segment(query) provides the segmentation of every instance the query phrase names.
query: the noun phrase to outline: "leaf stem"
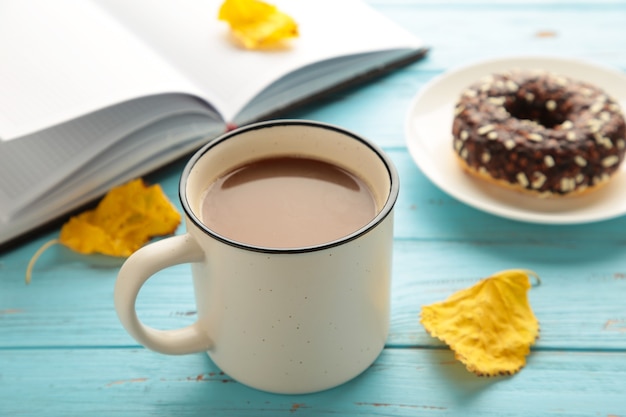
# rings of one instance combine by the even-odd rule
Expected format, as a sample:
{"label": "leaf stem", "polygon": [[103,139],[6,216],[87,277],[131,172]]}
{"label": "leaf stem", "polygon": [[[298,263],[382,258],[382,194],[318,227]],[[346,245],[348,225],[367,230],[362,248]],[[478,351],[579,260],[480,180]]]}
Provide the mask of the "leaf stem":
{"label": "leaf stem", "polygon": [[52,239],[41,246],[35,253],[31,258],[28,265],[26,270],[25,281],[26,285],[30,284],[32,276],[32,271],[36,262],[43,253],[49,248],[55,244],[60,243],[58,239]]}

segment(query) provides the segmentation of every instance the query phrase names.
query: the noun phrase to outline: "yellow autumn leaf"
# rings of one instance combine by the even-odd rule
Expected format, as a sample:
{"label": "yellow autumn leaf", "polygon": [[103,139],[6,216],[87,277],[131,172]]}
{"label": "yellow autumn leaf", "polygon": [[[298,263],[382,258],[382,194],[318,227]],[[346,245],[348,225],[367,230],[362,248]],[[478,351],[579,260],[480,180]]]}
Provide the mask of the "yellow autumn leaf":
{"label": "yellow autumn leaf", "polygon": [[280,11],[276,6],[257,0],[225,0],[219,10],[218,19],[228,22],[233,35],[246,49],[257,49],[275,45],[286,39],[298,37],[298,26],[292,17]]}
{"label": "yellow autumn leaf", "polygon": [[480,281],[472,287],[457,292],[444,301],[422,307],[420,321],[431,335],[446,343],[455,353],[455,357],[464,364],[469,371],[481,376],[491,376],[516,373],[526,364],[526,357],[530,352],[530,347],[536,340],[539,335],[539,323],[534,314],[528,301],[527,292],[531,287],[530,276],[535,277],[539,283],[538,274],[527,270],[508,270],[502,271]]}
{"label": "yellow autumn leaf", "polygon": [[71,218],[62,226],[59,238],[46,243],[38,250],[29,263],[26,274],[26,283],[30,282],[33,266],[40,255],[51,245],[59,243],[80,254],[102,254],[117,257],[126,257],[130,255],[154,237],[173,233],[181,222],[181,216],[169,200],[159,185],[146,186],[141,179],[138,179],[111,189],[93,210],[89,210]]}
{"label": "yellow autumn leaf", "polygon": [[72,218],[62,227],[59,239],[60,243],[79,253],[87,254],[98,253],[114,256],[127,257],[142,246],[152,237],[174,233],[181,220],[181,216],[167,198],[159,185],[146,186],[140,178],[125,184],[111,189],[94,210],[86,211]]}

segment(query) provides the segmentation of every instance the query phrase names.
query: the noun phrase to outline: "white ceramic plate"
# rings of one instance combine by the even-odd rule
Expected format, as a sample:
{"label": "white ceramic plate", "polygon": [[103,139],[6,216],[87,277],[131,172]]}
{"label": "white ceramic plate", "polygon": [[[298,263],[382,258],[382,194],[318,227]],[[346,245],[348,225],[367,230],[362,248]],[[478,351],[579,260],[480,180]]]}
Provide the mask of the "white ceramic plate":
{"label": "white ceramic plate", "polygon": [[626,74],[613,69],[573,58],[532,57],[512,57],[483,61],[448,72],[434,79],[421,89],[411,103],[405,122],[405,134],[409,152],[420,169],[434,184],[453,197],[473,207],[498,216],[521,221],[550,224],[570,224],[585,223],[609,219],[626,214],[626,163],[606,186],[582,196],[556,199],[541,199],[499,187],[471,177],[460,168],[452,148],[452,136],[451,132],[454,105],[461,92],[473,82],[490,73],[518,68],[523,69],[544,69],[593,83],[618,100],[622,109],[626,109]]}

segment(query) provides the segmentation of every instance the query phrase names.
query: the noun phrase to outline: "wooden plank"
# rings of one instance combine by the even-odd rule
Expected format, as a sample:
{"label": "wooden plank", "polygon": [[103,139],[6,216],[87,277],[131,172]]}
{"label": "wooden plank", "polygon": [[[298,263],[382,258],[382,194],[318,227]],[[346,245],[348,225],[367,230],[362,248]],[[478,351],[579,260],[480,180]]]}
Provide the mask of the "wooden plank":
{"label": "wooden plank", "polygon": [[550,54],[576,56],[597,60],[626,69],[626,58],[619,53],[623,31],[622,23],[626,12],[626,5],[623,1],[607,2],[560,2],[492,1],[412,2],[409,8],[405,2],[380,2],[375,3],[376,8],[433,46],[426,68],[445,70],[467,61],[492,56],[504,56],[514,54]]}
{"label": "wooden plank", "polygon": [[281,395],[269,394],[245,387],[226,376],[203,354],[173,357],[161,355],[141,349],[36,349],[32,350],[3,350],[0,355],[0,416],[22,416],[57,415],[82,417],[86,415],[129,416],[135,417],[161,415],[190,416],[222,415],[235,416],[318,415],[365,416],[505,416],[609,416],[624,415],[626,404],[624,377],[626,373],[626,353],[554,352],[532,353],[524,370],[511,377],[481,378],[468,373],[447,350],[387,349],[370,369],[352,381],[332,390],[310,395]]}
{"label": "wooden plank", "polygon": [[534,312],[540,322],[541,333],[535,349],[626,349],[626,310],[624,302],[626,291],[626,268],[623,263],[626,256],[626,248],[585,242],[566,242],[554,245],[542,243],[520,244],[512,242],[440,242],[407,240],[396,243],[395,249],[392,323],[389,345],[426,346],[439,343],[427,335],[419,322],[419,313],[422,305],[444,300],[455,291],[471,286],[480,279],[501,270],[513,268],[532,269],[542,277],[541,285],[530,288],[529,299]]}
{"label": "wooden plank", "polygon": [[[524,268],[535,270],[543,279],[542,284],[530,291],[531,302],[542,328],[538,349],[572,348],[577,349],[626,349],[626,311],[623,306],[626,289],[626,246],[590,240],[550,241],[544,236],[534,241],[519,241],[515,238],[506,241],[470,239],[395,239],[390,344],[394,346],[430,346],[439,344],[427,335],[417,320],[422,305],[445,299],[456,290],[470,286],[481,278],[503,269]],[[122,329],[113,310],[112,293],[118,266],[88,265],[85,260],[57,247],[42,257],[35,270],[33,283],[29,286],[23,285],[24,262],[37,246],[35,241],[3,259],[3,273],[0,279],[0,346],[103,346],[136,345]],[[180,327],[195,320],[195,305],[188,266],[182,264],[163,271],[149,281],[140,294],[138,308],[140,317],[150,325],[162,328]]]}

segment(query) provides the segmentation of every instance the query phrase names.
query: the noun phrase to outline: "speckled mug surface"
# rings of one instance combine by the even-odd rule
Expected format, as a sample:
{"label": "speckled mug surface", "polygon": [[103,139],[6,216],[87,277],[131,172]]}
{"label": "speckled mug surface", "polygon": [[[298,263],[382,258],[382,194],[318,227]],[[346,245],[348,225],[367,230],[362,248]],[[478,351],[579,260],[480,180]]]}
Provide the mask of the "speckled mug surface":
{"label": "speckled mug surface", "polygon": [[[260,390],[289,394],[314,392],[334,387],[356,377],[374,362],[384,347],[389,327],[390,293],[393,235],[393,208],[399,192],[398,175],[391,161],[379,148],[364,138],[336,126],[304,120],[275,120],[251,125],[227,133],[206,145],[191,158],[181,177],[180,196],[185,213],[186,233],[150,244],[133,254],[121,268],[115,287],[115,306],[121,322],[130,335],[147,348],[166,354],[181,354],[206,351],[217,366],[237,381]],[[231,240],[214,232],[201,222],[199,216],[202,193],[211,181],[230,168],[246,162],[280,155],[298,155],[323,160],[341,167],[359,176],[372,190],[378,209],[377,213],[365,226],[339,239],[309,247],[277,248],[257,246]],[[191,263],[198,317],[197,321],[188,327],[172,330],[158,330],[147,326],[138,319],[135,309],[135,301],[144,282],[159,270],[181,263]]]}

